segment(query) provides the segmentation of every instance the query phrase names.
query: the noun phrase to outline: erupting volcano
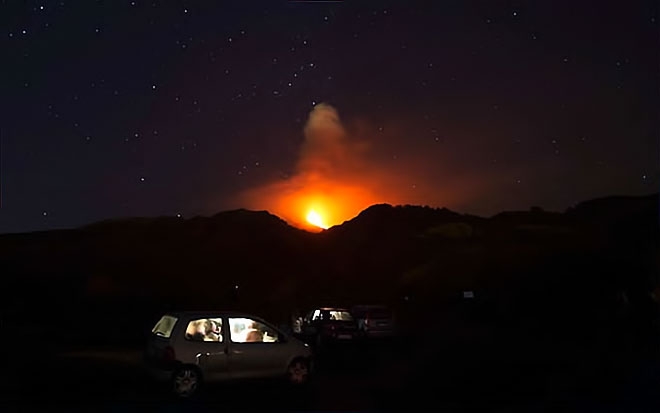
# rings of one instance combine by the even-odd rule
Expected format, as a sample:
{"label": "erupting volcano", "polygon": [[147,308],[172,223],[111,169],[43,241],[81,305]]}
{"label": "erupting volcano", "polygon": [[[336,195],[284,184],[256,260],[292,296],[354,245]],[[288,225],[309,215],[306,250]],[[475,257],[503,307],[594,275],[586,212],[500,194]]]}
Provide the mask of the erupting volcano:
{"label": "erupting volcano", "polygon": [[375,183],[384,182],[392,183],[392,179],[383,179],[383,171],[376,176],[363,157],[365,146],[356,141],[350,141],[335,109],[328,104],[318,104],[310,113],[304,132],[305,138],[297,164],[296,172],[285,180],[275,181],[268,184],[245,192],[238,197],[242,207],[246,206],[255,209],[265,209],[281,217],[293,225],[309,231],[319,231],[341,223],[352,218],[371,205],[387,201],[376,189]]}

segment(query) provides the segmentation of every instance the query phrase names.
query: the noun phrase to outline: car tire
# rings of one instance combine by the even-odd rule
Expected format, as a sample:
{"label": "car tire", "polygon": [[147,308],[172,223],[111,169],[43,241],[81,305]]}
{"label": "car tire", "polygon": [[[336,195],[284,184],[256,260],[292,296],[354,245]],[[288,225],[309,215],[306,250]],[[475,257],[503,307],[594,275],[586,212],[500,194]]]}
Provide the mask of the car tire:
{"label": "car tire", "polygon": [[180,399],[192,399],[198,394],[202,383],[202,374],[198,367],[191,365],[183,365],[174,371],[172,378],[171,388],[174,395]]}
{"label": "car tire", "polygon": [[311,370],[309,361],[302,358],[295,358],[289,365],[287,369],[286,378],[288,383],[293,386],[297,387],[301,387],[307,385],[310,380]]}

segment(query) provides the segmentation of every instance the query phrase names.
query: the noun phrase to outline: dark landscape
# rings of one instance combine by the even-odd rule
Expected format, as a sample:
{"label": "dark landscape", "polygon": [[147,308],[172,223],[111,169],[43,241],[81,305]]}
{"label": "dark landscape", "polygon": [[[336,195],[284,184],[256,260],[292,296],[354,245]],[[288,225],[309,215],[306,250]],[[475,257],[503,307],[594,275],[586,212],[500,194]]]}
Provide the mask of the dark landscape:
{"label": "dark landscape", "polygon": [[0,0],[2,51],[2,118],[0,130],[0,412],[156,412],[285,411],[308,412],[528,412],[660,412],[660,315],[659,10],[657,1],[333,0],[168,1],[152,0]]}
{"label": "dark landscape", "polygon": [[[293,228],[268,212],[239,210],[188,219],[168,217],[123,219],[100,222],[76,229],[0,235],[0,263],[2,270],[2,338],[6,346],[3,403],[13,409],[33,403],[49,408],[151,406],[157,408],[212,408],[214,394],[259,394],[275,403],[257,409],[402,410],[430,405],[455,410],[477,407],[541,409],[553,407],[596,410],[658,407],[656,393],[660,385],[659,254],[658,194],[639,197],[609,197],[583,202],[560,214],[535,207],[527,211],[504,212],[488,218],[419,206],[373,205],[351,220],[317,234]],[[286,327],[293,313],[322,305],[348,306],[375,302],[390,305],[402,330],[394,340],[349,346],[320,359],[314,387],[303,395],[290,395],[267,382],[207,391],[208,403],[179,405],[144,377],[139,357],[149,331],[164,311],[179,309],[235,309],[256,314]],[[464,291],[474,292],[474,298],[463,298]]]}

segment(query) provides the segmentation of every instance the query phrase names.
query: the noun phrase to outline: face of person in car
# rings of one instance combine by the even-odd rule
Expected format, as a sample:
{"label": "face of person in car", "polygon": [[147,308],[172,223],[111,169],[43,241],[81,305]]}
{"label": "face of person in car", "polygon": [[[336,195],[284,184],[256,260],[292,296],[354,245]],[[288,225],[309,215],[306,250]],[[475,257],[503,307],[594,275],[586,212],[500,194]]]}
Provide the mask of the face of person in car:
{"label": "face of person in car", "polygon": [[220,334],[220,328],[219,324],[214,321],[212,321],[210,322],[211,332],[215,334]]}

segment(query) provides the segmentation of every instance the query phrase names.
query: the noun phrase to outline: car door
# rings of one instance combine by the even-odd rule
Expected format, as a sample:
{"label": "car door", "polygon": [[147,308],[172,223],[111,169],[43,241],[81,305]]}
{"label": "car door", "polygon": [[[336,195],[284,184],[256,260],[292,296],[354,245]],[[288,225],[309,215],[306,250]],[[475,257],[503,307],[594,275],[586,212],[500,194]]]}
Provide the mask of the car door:
{"label": "car door", "polygon": [[232,378],[251,378],[277,376],[285,373],[290,356],[290,348],[285,337],[272,326],[261,320],[241,317],[228,317],[229,351],[228,360],[230,373]]}
{"label": "car door", "polygon": [[[228,352],[228,347],[226,331],[226,319],[219,317],[209,317],[207,318],[196,318],[189,321],[183,341],[188,353],[196,358],[196,362],[202,370],[206,379],[210,381],[224,379],[229,377]],[[208,326],[213,324],[219,325],[219,334],[211,335]],[[196,337],[194,334],[197,328],[206,332],[205,337]]]}

